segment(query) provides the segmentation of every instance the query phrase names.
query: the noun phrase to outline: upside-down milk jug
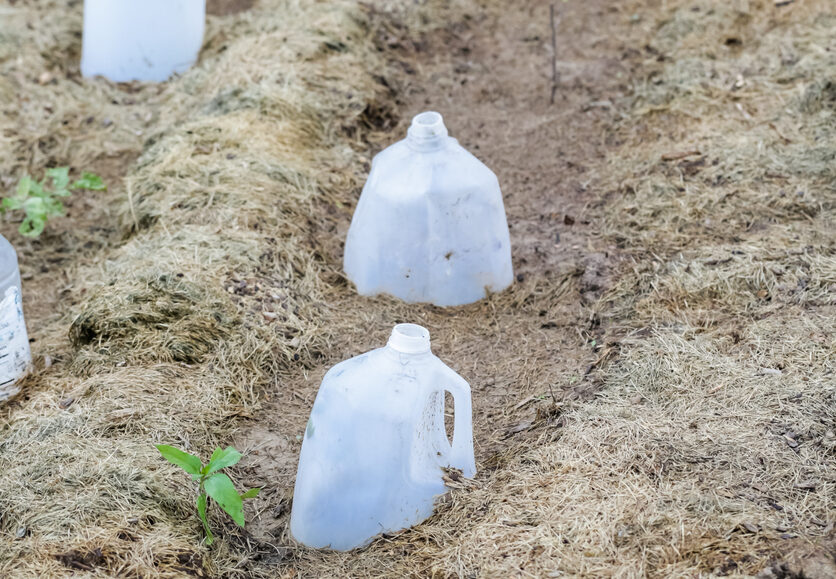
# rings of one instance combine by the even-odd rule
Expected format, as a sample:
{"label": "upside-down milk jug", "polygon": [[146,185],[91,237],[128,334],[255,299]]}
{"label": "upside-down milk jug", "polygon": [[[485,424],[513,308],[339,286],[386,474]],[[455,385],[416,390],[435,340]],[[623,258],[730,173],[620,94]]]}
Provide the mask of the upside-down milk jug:
{"label": "upside-down milk jug", "polygon": [[101,75],[114,82],[143,81],[163,82],[175,73],[182,73],[192,66],[196,60],[203,41],[205,21],[205,0],[84,0],[81,72],[86,77]]}
{"label": "upside-down milk jug", "polygon": [[18,382],[27,372],[31,365],[31,356],[29,342],[23,315],[21,295],[21,284],[17,256],[13,246],[0,234],[0,402],[13,396],[19,392]]}
{"label": "upside-down milk jug", "polygon": [[[366,545],[381,533],[392,532],[417,524],[432,514],[436,498],[446,492],[442,467],[458,467],[467,478],[475,475],[470,388],[468,383],[431,353],[428,330],[413,324],[400,324],[395,327],[386,346],[347,360],[335,366],[325,375],[315,400],[305,433],[299,462],[291,515],[291,533],[296,540],[310,547],[344,551]],[[448,441],[444,421],[444,391],[453,395],[455,412],[452,444]]]}
{"label": "upside-down milk jug", "polygon": [[496,174],[450,137],[439,112],[425,112],[414,117],[406,138],[388,147],[376,156],[353,217],[345,244],[343,269],[362,295],[389,294],[408,302],[428,302],[441,306],[461,305],[483,299],[488,293],[501,291],[511,284],[513,279],[509,233],[502,196]]}

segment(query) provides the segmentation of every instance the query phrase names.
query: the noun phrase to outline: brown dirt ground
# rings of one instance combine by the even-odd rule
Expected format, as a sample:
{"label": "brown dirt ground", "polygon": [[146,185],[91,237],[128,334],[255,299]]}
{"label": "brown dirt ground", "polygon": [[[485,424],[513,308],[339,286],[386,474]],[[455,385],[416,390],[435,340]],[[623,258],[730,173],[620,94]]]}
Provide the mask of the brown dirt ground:
{"label": "brown dirt ground", "polygon": [[[120,436],[139,447],[158,441],[191,444],[202,450],[230,441],[247,454],[233,476],[241,486],[264,487],[249,507],[245,533],[217,517],[219,547],[198,546],[201,528],[191,517],[189,490],[133,471],[107,485],[119,522],[91,523],[77,513],[59,515],[73,530],[65,547],[42,520],[28,520],[24,547],[13,542],[22,520],[19,503],[2,494],[1,538],[21,563],[0,558],[0,570],[58,576],[62,573],[311,577],[561,577],[836,576],[834,537],[836,252],[832,220],[836,159],[836,56],[834,7],[824,0],[775,7],[773,1],[557,2],[557,97],[552,105],[549,2],[525,0],[509,8],[496,2],[458,4],[448,12],[423,11],[424,22],[454,17],[442,26],[419,26],[396,8],[370,17],[384,81],[361,114],[327,136],[351,142],[346,169],[343,148],[321,149],[331,178],[344,169],[350,176],[304,200],[307,219],[288,242],[309,258],[284,265],[282,240],[258,241],[257,265],[235,262],[221,282],[244,322],[230,330],[236,348],[249,347],[268,360],[256,371],[230,354],[186,364],[127,355],[115,368],[107,355],[66,344],[66,331],[75,314],[97,303],[90,295],[109,259],[130,265],[132,247],[177,226],[191,227],[209,212],[170,216],[145,199],[159,221],[138,232],[125,225],[127,186],[142,186],[146,173],[166,188],[168,163],[155,173],[154,144],[145,142],[146,112],[172,102],[171,126],[179,125],[178,96],[149,87],[102,88],[114,105],[139,109],[119,137],[100,119],[85,125],[86,111],[67,113],[75,144],[110,139],[107,154],[43,140],[50,130],[20,122],[0,174],[6,186],[22,171],[68,162],[106,175],[113,204],[85,195],[72,199],[68,219],[57,220],[38,243],[20,240],[9,221],[1,227],[22,254],[27,321],[32,331],[38,366],[48,354],[82,369],[33,381],[27,394],[5,410],[3,428],[17,441],[62,424],[50,405],[80,390],[91,411],[137,413],[70,427],[113,453],[108,439]],[[473,485],[455,490],[428,522],[349,554],[311,552],[292,543],[287,528],[301,435],[321,377],[336,362],[382,344],[394,322],[419,322],[431,330],[435,353],[472,383],[478,475]],[[453,136],[496,171],[505,195],[518,282],[510,290],[473,306],[446,309],[357,297],[340,273],[342,243],[371,155],[404,132],[412,114],[428,109],[441,111]],[[140,379],[159,384],[174,419],[143,410],[156,394],[114,406],[99,401],[120,398],[117,387]],[[222,410],[197,419],[176,402],[193,385]],[[250,2],[217,2],[211,13],[243,28]],[[221,63],[229,38],[217,20],[203,59]],[[122,445],[115,451],[151,465],[155,457]],[[176,178],[197,181],[201,171],[184,163]],[[213,373],[236,384],[227,391],[211,390]],[[171,491],[151,513],[146,492]],[[281,294],[288,321],[274,321],[280,299],[260,296]],[[257,212],[243,228],[264,237]],[[19,468],[10,443],[0,464]],[[201,280],[194,265],[185,260],[187,279]],[[50,485],[70,485],[72,471]],[[37,568],[41,551],[54,563]],[[174,128],[172,141],[192,143]],[[223,145],[247,140],[234,132]]]}

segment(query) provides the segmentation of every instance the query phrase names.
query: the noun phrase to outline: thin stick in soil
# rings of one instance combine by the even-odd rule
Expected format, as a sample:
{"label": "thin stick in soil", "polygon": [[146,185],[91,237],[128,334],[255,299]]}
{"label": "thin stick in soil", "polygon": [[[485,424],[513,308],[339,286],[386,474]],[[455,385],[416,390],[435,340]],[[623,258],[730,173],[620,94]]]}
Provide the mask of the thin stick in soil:
{"label": "thin stick in soil", "polygon": [[555,102],[556,94],[558,86],[558,77],[556,51],[556,31],[557,25],[555,5],[551,3],[550,8],[551,42],[552,46],[552,82],[550,102],[552,106]]}

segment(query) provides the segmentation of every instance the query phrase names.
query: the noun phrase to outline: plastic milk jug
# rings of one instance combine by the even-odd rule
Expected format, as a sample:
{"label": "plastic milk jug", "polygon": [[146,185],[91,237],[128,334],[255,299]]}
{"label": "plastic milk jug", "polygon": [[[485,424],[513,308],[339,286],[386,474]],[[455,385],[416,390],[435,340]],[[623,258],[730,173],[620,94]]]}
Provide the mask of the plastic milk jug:
{"label": "plastic milk jug", "polygon": [[4,237],[0,235],[0,402],[20,392],[17,383],[29,370],[31,363],[31,356],[28,338],[23,315],[21,296],[21,283],[16,252],[12,246]]}
{"label": "plastic milk jug", "polygon": [[[382,532],[393,532],[417,524],[432,514],[436,498],[446,492],[442,467],[458,467],[467,478],[475,475],[470,388],[468,383],[431,353],[428,330],[413,324],[400,324],[395,327],[386,346],[340,363],[326,374],[318,392],[305,433],[298,468],[291,518],[291,533],[296,540],[310,547],[344,551],[366,545]],[[452,393],[455,406],[453,442],[448,441],[444,424],[444,391]]]}
{"label": "plastic milk jug", "polygon": [[509,233],[499,182],[492,171],[450,137],[439,113],[425,112],[414,117],[406,139],[391,145],[376,156],[352,220],[345,244],[344,270],[361,295],[389,294],[408,302],[429,302],[441,306],[453,306],[473,302],[485,297],[487,293],[501,291],[513,282]]}
{"label": "plastic milk jug", "polygon": [[164,81],[174,73],[184,72],[196,62],[203,40],[205,21],[205,0],[85,0],[81,68],[84,77],[101,75],[115,82],[142,81]]}

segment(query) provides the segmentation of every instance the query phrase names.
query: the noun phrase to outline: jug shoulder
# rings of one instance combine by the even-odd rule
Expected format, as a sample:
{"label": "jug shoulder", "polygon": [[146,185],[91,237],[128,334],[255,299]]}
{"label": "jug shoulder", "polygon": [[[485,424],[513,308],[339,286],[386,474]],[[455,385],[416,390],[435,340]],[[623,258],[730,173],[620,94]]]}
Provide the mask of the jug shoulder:
{"label": "jug shoulder", "polygon": [[400,388],[418,390],[417,386],[424,386],[433,382],[434,372],[444,365],[437,357],[430,353],[419,355],[403,355],[387,347],[382,347],[339,363],[330,369],[324,376],[320,390],[339,390],[349,393],[355,397],[384,395],[391,392],[397,392]]}
{"label": "jug shoulder", "polygon": [[447,137],[442,146],[429,150],[419,150],[410,145],[406,139],[394,143],[381,151],[372,158],[372,170],[381,165],[386,164],[410,162],[419,163],[427,163],[435,165],[450,164],[466,164],[481,168],[488,172],[493,173],[482,161],[465,148],[454,137]]}
{"label": "jug shoulder", "polygon": [[365,194],[377,194],[405,199],[430,192],[444,193],[466,189],[499,194],[499,183],[495,173],[477,158],[458,144],[455,139],[449,138],[450,142],[442,149],[430,151],[415,151],[404,140],[394,144],[377,155],[373,161],[371,171],[364,190]]}

